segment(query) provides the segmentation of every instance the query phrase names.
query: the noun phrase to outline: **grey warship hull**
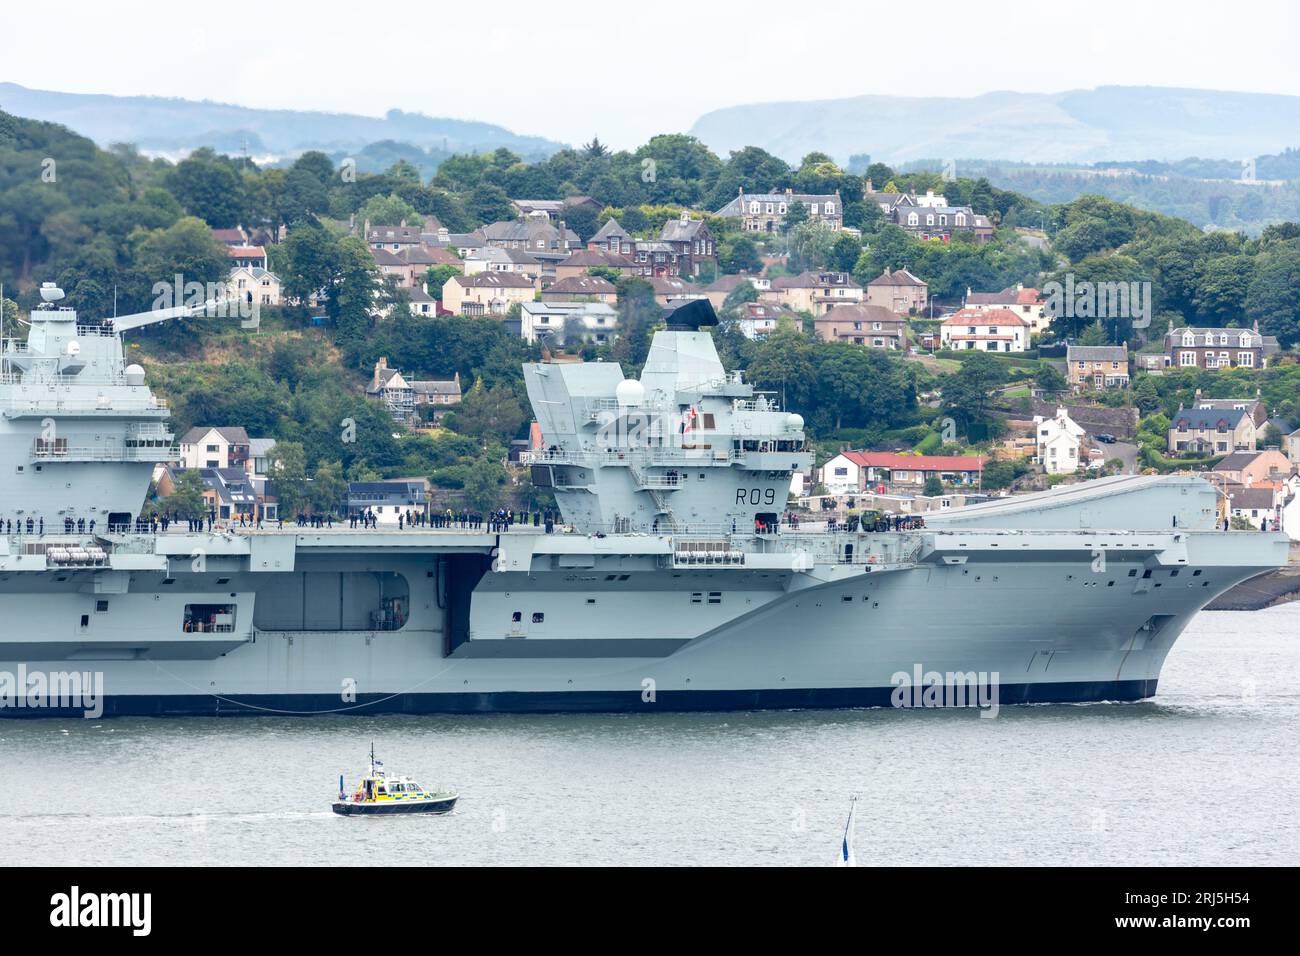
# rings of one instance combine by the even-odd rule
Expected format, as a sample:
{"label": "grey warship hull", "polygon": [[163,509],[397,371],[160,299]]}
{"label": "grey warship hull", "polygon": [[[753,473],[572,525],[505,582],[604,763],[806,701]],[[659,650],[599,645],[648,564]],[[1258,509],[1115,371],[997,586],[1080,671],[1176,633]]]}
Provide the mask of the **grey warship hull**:
{"label": "grey warship hull", "polygon": [[[105,715],[209,715],[693,710],[889,706],[900,674],[927,672],[992,675],[1001,704],[1136,700],[1154,695],[1165,655],[1195,612],[1216,595],[1267,567],[1272,544],[1261,535],[1202,532],[1096,533],[1003,530],[842,536],[789,536],[757,542],[744,567],[700,567],[668,536],[642,536],[632,549],[615,537],[376,532],[360,542],[348,534],[255,535],[223,541],[228,572],[130,571],[127,590],[104,589],[105,571],[60,574],[38,593],[17,591],[14,575],[0,582],[6,614],[5,643],[19,654],[0,667],[101,673]],[[375,575],[390,589],[405,581],[410,615],[397,630],[360,627],[356,595],[376,592]],[[232,609],[236,631],[185,634],[177,625],[188,606],[218,602]],[[809,549],[851,545],[863,562],[799,566]],[[293,567],[273,572],[234,570],[237,564],[264,563],[263,552],[294,556]],[[155,544],[187,557],[209,537],[181,535]],[[52,716],[58,707],[5,708],[8,716]],[[55,634],[56,620],[75,633],[89,613],[89,633]],[[1110,555],[1102,572],[1094,571],[1099,547]],[[30,614],[31,629],[10,630]]]}

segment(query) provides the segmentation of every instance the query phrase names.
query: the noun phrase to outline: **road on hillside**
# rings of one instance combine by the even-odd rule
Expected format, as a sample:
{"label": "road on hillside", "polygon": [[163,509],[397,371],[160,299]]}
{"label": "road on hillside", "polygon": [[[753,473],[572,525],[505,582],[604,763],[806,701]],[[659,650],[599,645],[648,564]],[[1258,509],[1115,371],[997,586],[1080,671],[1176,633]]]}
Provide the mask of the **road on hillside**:
{"label": "road on hillside", "polygon": [[1139,450],[1138,445],[1117,441],[1115,443],[1109,444],[1094,441],[1094,446],[1102,449],[1107,461],[1117,458],[1124,462],[1123,474],[1136,474]]}

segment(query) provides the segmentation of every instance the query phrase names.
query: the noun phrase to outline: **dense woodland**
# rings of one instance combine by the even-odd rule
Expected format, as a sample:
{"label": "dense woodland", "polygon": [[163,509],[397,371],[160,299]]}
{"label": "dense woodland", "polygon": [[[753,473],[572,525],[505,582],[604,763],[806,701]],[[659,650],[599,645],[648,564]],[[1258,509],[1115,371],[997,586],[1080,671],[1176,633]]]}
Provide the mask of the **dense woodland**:
{"label": "dense woodland", "polygon": [[[728,220],[711,219],[722,271],[757,270],[762,252],[789,255],[787,269],[838,268],[865,283],[888,267],[905,267],[928,281],[934,298],[955,305],[968,288],[985,291],[1057,278],[1152,281],[1157,319],[1149,330],[1136,331],[1125,323],[1061,323],[1052,334],[1090,341],[1140,342],[1179,324],[1245,325],[1255,321],[1289,347],[1300,338],[1300,224],[1281,223],[1254,239],[1238,233],[1204,233],[1189,223],[1092,196],[1051,206],[993,187],[985,179],[949,181],[872,164],[854,176],[815,152],[795,166],[754,147],[721,158],[687,135],[659,135],[633,152],[611,152],[596,140],[530,164],[506,150],[445,158],[430,179],[405,160],[378,174],[337,167],[324,153],[307,152],[286,168],[260,169],[246,159],[200,150],[178,164],[144,157],[127,145],[104,149],[61,127],[0,114],[0,269],[9,317],[33,306],[40,281],[57,280],[78,310],[104,315],[148,309],[159,280],[220,281],[228,272],[227,255],[209,227],[287,228],[287,238],[270,248],[271,264],[295,305],[265,311],[255,334],[211,318],[168,323],[136,333],[130,344],[157,389],[173,401],[177,432],[193,424],[236,424],[283,441],[294,474],[318,476],[321,490],[346,478],[421,474],[486,501],[505,480],[503,446],[528,427],[519,364],[539,354],[490,320],[409,317],[400,307],[377,319],[375,306],[401,305],[402,293],[381,283],[367,249],[347,223],[435,220],[455,232],[513,216],[509,197],[551,199],[587,194],[606,207],[599,214],[571,207],[566,223],[585,239],[613,214],[630,231],[654,230],[684,207],[705,214],[724,205],[739,189],[841,192],[846,224],[861,231],[861,239],[796,221],[762,247]],[[794,326],[760,342],[747,341],[724,322],[716,334],[725,361],[802,413],[825,448],[844,442],[939,450],[938,418],[953,413],[971,438],[995,433],[988,394],[1009,380],[1035,377],[1037,364],[999,363],[986,355],[938,373],[896,355],[818,341]],[[362,395],[370,369],[379,355],[414,377],[462,377],[466,400],[435,435],[397,435],[381,410]],[[925,242],[882,220],[878,205],[862,200],[866,181],[883,190],[941,190],[951,201],[990,215],[999,228],[992,242]],[[638,371],[660,312],[646,283],[626,278],[618,284],[622,338],[586,358],[621,362],[629,375]],[[1147,412],[1172,411],[1185,390],[1181,372],[1134,393]],[[1298,384],[1280,372],[1253,375],[1293,407]],[[355,442],[339,438],[344,419],[357,422]],[[1051,245],[1025,241],[1030,230],[1041,230]],[[1226,386],[1228,375],[1205,382],[1207,390]],[[307,304],[315,295],[321,305],[315,322]],[[753,293],[742,285],[729,306]],[[939,406],[918,399],[943,392]]]}

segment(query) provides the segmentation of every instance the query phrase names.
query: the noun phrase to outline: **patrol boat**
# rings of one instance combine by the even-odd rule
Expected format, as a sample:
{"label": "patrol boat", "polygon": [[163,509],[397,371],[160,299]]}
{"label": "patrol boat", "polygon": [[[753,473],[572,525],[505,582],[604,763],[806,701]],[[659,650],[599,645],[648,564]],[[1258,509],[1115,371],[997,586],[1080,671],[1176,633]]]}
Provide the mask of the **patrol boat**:
{"label": "patrol boat", "polygon": [[369,767],[350,796],[345,793],[342,776],[340,779],[339,799],[332,804],[333,812],[343,815],[382,815],[423,813],[443,814],[451,812],[460,796],[450,791],[427,791],[408,776],[388,776],[384,770],[382,761],[376,759],[372,743],[370,754]]}
{"label": "patrol boat", "polygon": [[562,534],[531,529],[238,529],[150,534],[134,528],[156,463],[177,459],[166,406],[146,386],[144,369],[124,360],[123,336],[181,311],[83,321],[50,287],[24,341],[4,340],[0,363],[0,716],[633,710],[638,711],[897,705],[911,681],[996,682],[999,703],[1132,700],[1153,696],[1169,648],[1200,608],[1239,582],[1286,563],[1284,534],[1217,531],[1215,489],[1192,475],[1105,478],[926,517],[926,527],[874,533],[783,521],[792,473],[811,465],[802,419],[722,366],[710,335],[711,310],[703,302],[679,309],[655,335],[640,379],[626,379],[616,363],[527,364],[523,375],[544,443],[527,461],[535,485],[552,490],[563,516]]}

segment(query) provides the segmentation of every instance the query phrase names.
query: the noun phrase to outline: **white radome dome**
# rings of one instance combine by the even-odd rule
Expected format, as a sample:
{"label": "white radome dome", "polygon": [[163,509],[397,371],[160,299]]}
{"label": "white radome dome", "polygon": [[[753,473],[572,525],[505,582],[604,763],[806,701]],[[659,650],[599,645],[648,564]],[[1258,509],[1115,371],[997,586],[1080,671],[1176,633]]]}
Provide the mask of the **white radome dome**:
{"label": "white radome dome", "polygon": [[72,340],[67,343],[65,353],[70,357],[78,357],[81,350],[79,342]]}
{"label": "white radome dome", "polygon": [[801,431],[804,426],[804,420],[802,416],[796,413],[790,413],[787,418],[787,429],[790,431]]}
{"label": "white radome dome", "polygon": [[634,379],[625,379],[616,386],[615,395],[618,405],[624,407],[634,407],[642,404],[645,396],[645,388],[640,382]]}
{"label": "white radome dome", "polygon": [[145,370],[138,364],[131,364],[126,367],[125,374],[127,384],[134,385],[143,385],[145,377]]}

